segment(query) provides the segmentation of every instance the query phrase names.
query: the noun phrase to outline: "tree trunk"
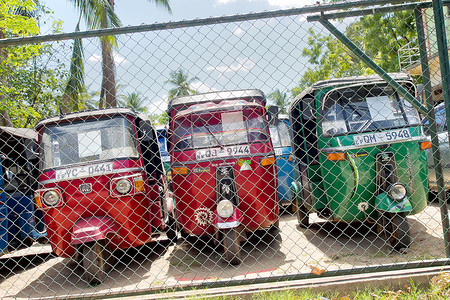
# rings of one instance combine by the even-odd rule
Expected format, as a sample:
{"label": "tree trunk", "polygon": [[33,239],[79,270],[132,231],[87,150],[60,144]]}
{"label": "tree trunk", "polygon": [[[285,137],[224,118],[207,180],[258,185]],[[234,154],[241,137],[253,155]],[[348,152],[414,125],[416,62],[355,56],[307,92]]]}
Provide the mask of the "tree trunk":
{"label": "tree trunk", "polygon": [[[115,72],[114,59],[112,50],[112,45],[109,45],[107,41],[107,37],[103,37],[101,40],[102,56],[102,83],[100,97],[99,108],[117,107],[116,91]],[[114,7],[114,0],[107,0],[113,9]],[[104,22],[101,27],[108,27]]]}
{"label": "tree trunk", "polygon": [[63,112],[61,113],[66,114],[72,111],[71,102],[73,101],[70,96],[65,93],[64,93],[62,97],[62,100],[60,106],[60,112]]}
{"label": "tree trunk", "polygon": [[107,42],[102,40],[101,46],[102,48],[102,71],[103,75],[102,78],[102,88],[101,95],[102,97],[100,103],[100,109],[103,105],[105,108],[112,107],[117,107],[116,91],[115,74],[114,60],[112,50],[112,46],[108,45]]}
{"label": "tree trunk", "polygon": [[[2,110],[0,113],[0,125],[3,126],[13,127],[13,125],[9,116],[9,114],[7,110]],[[0,102],[2,102],[4,97],[2,96],[4,95],[0,95]]]}

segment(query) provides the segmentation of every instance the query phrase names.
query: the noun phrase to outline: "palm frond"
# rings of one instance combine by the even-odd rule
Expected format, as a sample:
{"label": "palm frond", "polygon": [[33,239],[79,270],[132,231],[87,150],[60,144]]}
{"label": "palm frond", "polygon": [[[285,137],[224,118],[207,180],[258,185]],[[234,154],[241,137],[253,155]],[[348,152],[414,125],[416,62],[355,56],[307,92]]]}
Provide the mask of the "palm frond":
{"label": "palm frond", "polygon": [[157,5],[155,6],[159,6],[163,8],[168,9],[166,10],[170,13],[172,13],[169,2],[169,0],[148,0],[148,2],[153,2]]}
{"label": "palm frond", "polygon": [[[111,5],[108,0],[70,0],[78,9],[81,12],[86,23],[90,29],[98,29],[110,27],[118,27],[122,25],[118,17],[114,11],[114,9]],[[103,27],[103,25],[107,25]]]}
{"label": "palm frond", "polygon": [[[62,105],[64,110],[70,111],[79,110],[79,104],[80,94],[84,91],[85,87],[84,82],[84,52],[82,43],[82,39],[75,39],[74,42],[69,72],[69,78],[66,86],[64,92]],[[79,30],[79,21],[77,25],[75,31],[78,32]]]}

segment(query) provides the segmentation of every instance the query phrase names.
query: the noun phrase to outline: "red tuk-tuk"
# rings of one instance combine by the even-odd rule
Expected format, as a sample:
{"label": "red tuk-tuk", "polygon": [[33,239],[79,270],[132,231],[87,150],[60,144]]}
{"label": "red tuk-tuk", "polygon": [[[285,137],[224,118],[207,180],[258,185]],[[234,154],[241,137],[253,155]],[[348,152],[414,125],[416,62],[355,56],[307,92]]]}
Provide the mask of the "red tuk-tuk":
{"label": "red tuk-tuk", "polygon": [[93,284],[98,284],[103,280],[111,263],[111,252],[117,249],[124,249],[141,245],[151,241],[158,229],[162,230],[170,227],[166,226],[171,208],[171,203],[167,203],[164,193],[167,189],[161,159],[156,132],[150,120],[145,116],[123,108],[112,108],[108,109],[80,112],[48,118],[39,122],[35,127],[38,132],[41,159],[40,166],[39,189],[35,194],[36,203],[43,211],[49,237],[54,253],[61,257],[81,257],[87,281]]}
{"label": "red tuk-tuk", "polygon": [[184,235],[191,234],[196,236],[211,235],[222,239],[226,260],[231,264],[241,263],[240,252],[240,242],[246,237],[246,233],[278,225],[278,211],[276,164],[274,150],[271,142],[265,109],[266,101],[263,93],[258,90],[241,90],[199,94],[172,99],[168,104],[170,145],[173,190],[174,194],[177,225]]}

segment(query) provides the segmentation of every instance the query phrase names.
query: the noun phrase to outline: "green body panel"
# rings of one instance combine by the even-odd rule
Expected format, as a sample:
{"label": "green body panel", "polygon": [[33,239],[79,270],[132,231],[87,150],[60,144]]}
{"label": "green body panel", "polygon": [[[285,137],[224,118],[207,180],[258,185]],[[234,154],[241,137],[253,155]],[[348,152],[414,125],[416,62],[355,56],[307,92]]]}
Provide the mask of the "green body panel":
{"label": "green body panel", "polygon": [[375,208],[378,210],[393,213],[397,213],[401,212],[410,213],[412,210],[412,206],[407,196],[402,201],[398,202],[391,199],[385,192],[379,194],[376,198],[375,203]]}
{"label": "green body panel", "polygon": [[[389,145],[383,149],[371,145],[354,148],[345,152],[348,159],[341,161],[328,161],[324,152],[320,153],[320,171],[323,188],[320,192],[326,197],[328,205],[331,210],[333,218],[337,220],[348,221],[363,220],[367,217],[376,218],[375,202],[377,198],[376,191],[376,154],[385,151],[394,152],[397,166],[398,182],[403,183],[407,188],[407,194],[412,206],[410,213],[415,215],[427,206],[427,185],[428,170],[426,153],[420,150],[419,141],[400,141]],[[351,146],[353,142],[352,135],[332,138],[319,138],[319,148],[334,146]],[[421,136],[421,131],[420,127],[409,128],[411,136]],[[368,209],[364,211],[358,209],[358,205],[363,202],[369,203]],[[314,206],[315,210],[321,209],[322,205]]]}
{"label": "green body panel", "polygon": [[310,181],[312,189],[312,207],[314,207],[314,209],[321,209],[326,207],[327,205],[327,199],[326,194],[322,191],[324,191],[323,181],[322,178],[320,165],[311,165],[308,169],[308,174]]}
{"label": "green body panel", "polygon": [[[306,91],[297,98],[302,100],[295,103],[290,109],[290,117],[299,120],[300,127],[293,123],[293,143],[297,143],[294,137],[299,136],[306,140],[305,126],[317,136],[317,147],[319,151],[316,161],[312,162],[308,155],[304,154],[299,150],[297,158],[306,168],[307,179],[310,187],[311,205],[310,212],[318,212],[320,216],[347,222],[378,218],[378,211],[398,210],[410,214],[417,214],[426,207],[428,194],[428,164],[426,152],[420,149],[419,141],[425,138],[422,127],[417,125],[401,128],[408,130],[411,138],[400,140],[396,140],[383,144],[370,144],[354,145],[354,136],[359,134],[350,133],[328,137],[322,135],[320,123],[322,100],[328,92],[336,88],[334,84],[323,83]],[[398,181],[406,186],[407,194],[405,206],[399,207],[397,202],[393,202],[387,194],[381,195],[385,191],[377,191],[376,155],[383,152],[394,152]],[[316,123],[315,128],[310,124],[305,125],[302,116],[302,110],[310,104],[314,105],[312,113]],[[345,153],[345,160],[332,161],[327,159],[327,153]],[[302,151],[309,153],[311,145],[307,146],[303,140],[299,139]],[[302,193],[298,193],[297,199],[300,204],[307,201],[302,197]],[[297,181],[299,187],[302,179],[301,173]],[[356,82],[348,85],[357,86]],[[313,99],[309,103],[308,99]]]}

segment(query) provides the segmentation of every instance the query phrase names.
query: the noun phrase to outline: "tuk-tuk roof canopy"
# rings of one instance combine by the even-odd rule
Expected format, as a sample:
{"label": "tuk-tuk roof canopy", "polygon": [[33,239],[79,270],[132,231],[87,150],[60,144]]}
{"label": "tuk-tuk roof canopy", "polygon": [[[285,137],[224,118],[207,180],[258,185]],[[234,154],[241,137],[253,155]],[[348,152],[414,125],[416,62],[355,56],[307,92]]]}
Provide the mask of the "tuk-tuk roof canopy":
{"label": "tuk-tuk roof canopy", "polygon": [[108,108],[104,109],[100,109],[94,110],[82,111],[54,116],[44,119],[40,121],[35,125],[35,129],[37,130],[41,127],[49,124],[58,123],[62,121],[66,121],[82,119],[86,119],[92,117],[100,118],[105,116],[124,115],[129,115],[134,117],[138,117],[143,120],[150,121],[150,120],[147,116],[143,114],[139,114],[130,109],[126,108]]}
{"label": "tuk-tuk roof canopy", "polygon": [[6,127],[0,126],[0,135],[8,134],[8,135],[16,137],[34,140],[37,140],[37,133],[34,129],[26,128],[22,128]]}
{"label": "tuk-tuk roof canopy", "polygon": [[229,91],[211,92],[192,95],[175,98],[170,100],[168,106],[168,111],[172,110],[178,106],[198,104],[216,101],[228,100],[232,100],[252,98],[258,98],[259,101],[262,101],[264,106],[266,105],[266,102],[264,94],[261,90],[255,89],[249,89],[247,90],[237,90]]}
{"label": "tuk-tuk roof canopy", "polygon": [[[325,80],[319,81],[314,84],[303,91],[297,96],[294,99],[291,103],[289,110],[290,111],[297,103],[299,101],[307,95],[312,94],[317,90],[332,87],[336,88],[341,87],[349,86],[357,84],[368,84],[385,83],[387,82],[378,75],[369,75],[365,76],[358,76],[339,78]],[[405,73],[389,73],[389,76],[396,81],[412,81],[411,77]]]}
{"label": "tuk-tuk roof canopy", "polygon": [[202,103],[194,106],[190,106],[188,109],[182,110],[176,113],[175,118],[177,118],[194,113],[213,110],[227,109],[232,108],[236,108],[245,106],[248,107],[254,106],[255,107],[261,107],[262,105],[258,103],[246,101],[247,100],[241,100],[235,99],[237,100],[226,100],[218,103],[216,102],[212,102]]}

